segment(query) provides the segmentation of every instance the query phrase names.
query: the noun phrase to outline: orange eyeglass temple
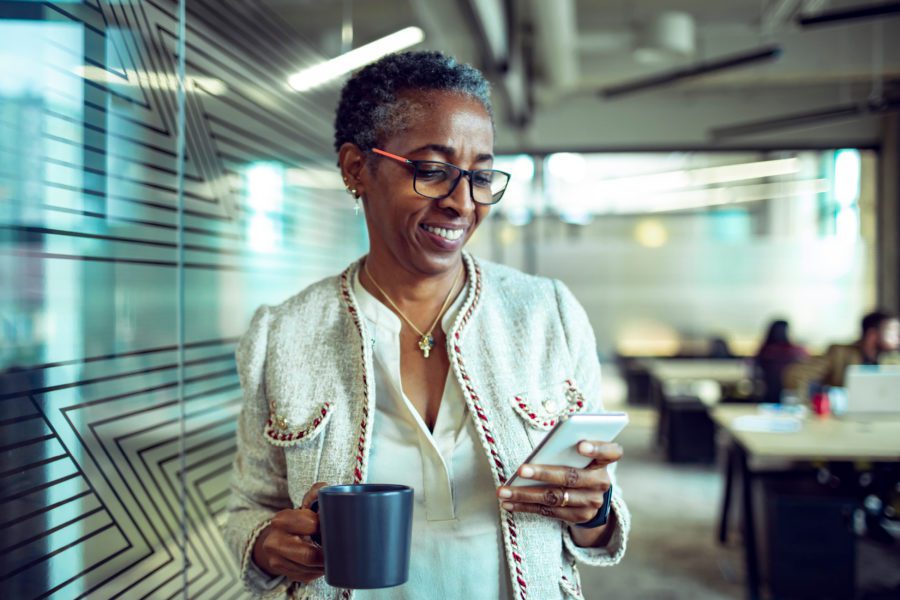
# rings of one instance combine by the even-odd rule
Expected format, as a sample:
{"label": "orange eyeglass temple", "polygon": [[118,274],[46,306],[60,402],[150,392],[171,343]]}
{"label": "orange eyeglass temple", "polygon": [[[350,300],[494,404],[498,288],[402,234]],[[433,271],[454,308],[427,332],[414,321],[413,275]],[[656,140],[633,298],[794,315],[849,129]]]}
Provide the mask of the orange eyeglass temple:
{"label": "orange eyeglass temple", "polygon": [[377,148],[373,148],[372,151],[378,154],[397,160],[403,162],[409,162],[409,159],[381,150]]}

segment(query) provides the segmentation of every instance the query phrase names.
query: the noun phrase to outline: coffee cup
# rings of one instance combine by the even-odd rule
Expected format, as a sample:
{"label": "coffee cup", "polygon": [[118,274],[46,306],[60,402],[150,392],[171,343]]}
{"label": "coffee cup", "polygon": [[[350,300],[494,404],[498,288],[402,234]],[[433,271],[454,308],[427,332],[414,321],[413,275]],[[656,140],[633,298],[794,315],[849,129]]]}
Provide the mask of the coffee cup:
{"label": "coffee cup", "polygon": [[318,490],[318,498],[310,508],[318,513],[320,534],[316,540],[323,548],[326,583],[334,587],[356,589],[386,588],[403,584],[408,580],[413,506],[413,489],[407,486],[390,484],[329,485]]}

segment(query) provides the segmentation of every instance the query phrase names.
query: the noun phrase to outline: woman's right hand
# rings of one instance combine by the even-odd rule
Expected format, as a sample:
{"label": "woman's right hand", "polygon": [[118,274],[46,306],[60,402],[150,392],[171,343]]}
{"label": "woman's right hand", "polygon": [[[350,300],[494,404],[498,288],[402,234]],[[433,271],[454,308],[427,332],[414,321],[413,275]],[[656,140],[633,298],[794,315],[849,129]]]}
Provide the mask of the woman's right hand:
{"label": "woman's right hand", "polygon": [[308,583],[324,575],[322,548],[310,540],[309,536],[319,533],[318,515],[309,508],[316,499],[320,488],[328,484],[320,482],[313,485],[304,497],[300,509],[286,509],[276,513],[271,522],[258,536],[254,545],[252,559],[259,568],[272,576],[284,576],[291,580]]}

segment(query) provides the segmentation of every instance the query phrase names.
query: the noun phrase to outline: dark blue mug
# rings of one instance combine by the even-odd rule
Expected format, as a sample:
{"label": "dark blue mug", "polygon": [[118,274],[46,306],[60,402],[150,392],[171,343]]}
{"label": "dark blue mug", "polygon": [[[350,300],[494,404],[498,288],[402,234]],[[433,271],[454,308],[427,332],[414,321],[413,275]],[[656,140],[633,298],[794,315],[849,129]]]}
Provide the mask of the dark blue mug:
{"label": "dark blue mug", "polygon": [[333,587],[356,589],[386,588],[404,584],[408,579],[413,507],[413,489],[407,486],[388,484],[331,485],[320,489],[311,509],[318,513],[320,533],[314,540],[323,548],[326,582]]}

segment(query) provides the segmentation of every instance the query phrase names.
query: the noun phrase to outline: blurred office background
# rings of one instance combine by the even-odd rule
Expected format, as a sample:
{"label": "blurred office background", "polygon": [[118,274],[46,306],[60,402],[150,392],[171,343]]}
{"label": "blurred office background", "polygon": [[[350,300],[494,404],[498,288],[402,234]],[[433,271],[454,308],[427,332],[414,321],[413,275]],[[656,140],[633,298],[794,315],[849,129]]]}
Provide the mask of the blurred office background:
{"label": "blurred office background", "polygon": [[[897,3],[859,0],[259,0],[96,0],[43,2],[1,0],[0,16],[0,587],[8,598],[100,598],[241,597],[234,565],[217,530],[226,499],[240,391],[233,363],[234,346],[258,304],[279,302],[317,279],[336,273],[367,249],[365,227],[340,183],[332,147],[332,116],[342,76],[309,87],[292,75],[402,30],[414,48],[441,49],[483,69],[494,84],[498,166],[513,173],[512,187],[469,246],[476,255],[566,282],[586,307],[597,335],[610,405],[624,404],[630,388],[618,369],[647,357],[753,355],[771,318],[788,318],[795,339],[815,353],[831,341],[855,339],[860,315],[877,305],[900,310],[900,22]],[[739,541],[718,547],[714,534],[722,482],[716,465],[665,465],[656,446],[649,392],[625,443],[632,461],[637,535],[623,567],[584,575],[586,597],[740,597],[745,583]],[[866,556],[881,569],[856,578],[864,585],[891,587],[896,554],[876,549]],[[803,25],[801,17],[859,10],[866,16]],[[753,398],[752,371],[723,392]],[[184,48],[185,76],[179,77],[179,47]]]}

